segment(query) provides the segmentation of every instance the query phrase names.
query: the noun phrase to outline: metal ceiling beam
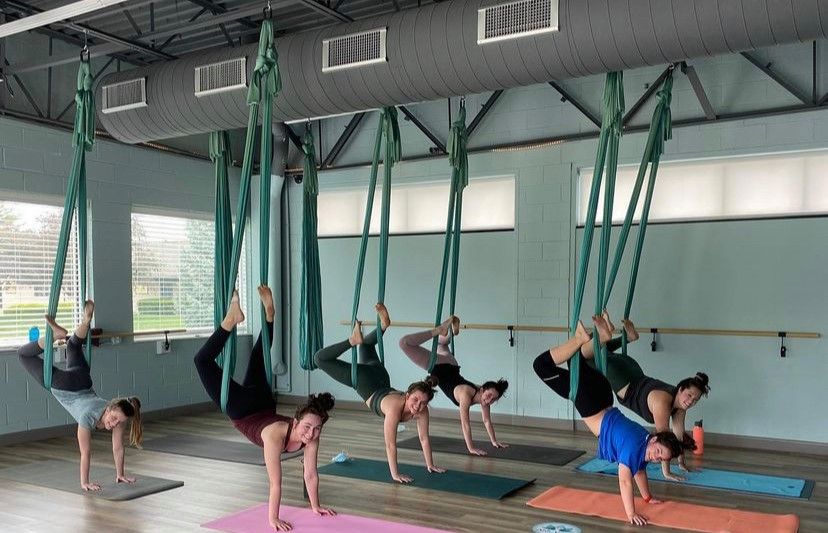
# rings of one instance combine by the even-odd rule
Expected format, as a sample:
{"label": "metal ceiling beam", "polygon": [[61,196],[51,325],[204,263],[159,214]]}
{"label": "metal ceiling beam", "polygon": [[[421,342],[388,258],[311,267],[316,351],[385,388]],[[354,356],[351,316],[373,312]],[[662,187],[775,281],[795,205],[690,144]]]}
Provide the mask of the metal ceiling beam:
{"label": "metal ceiling beam", "polygon": [[[131,49],[166,60],[176,59],[176,57],[159,51],[141,42],[122,38],[117,36],[97,29],[90,26],[71,22],[59,22],[52,24],[54,26],[63,27],[101,39],[114,44],[119,44]],[[2,4],[31,14],[44,12],[45,10],[28,4],[19,0],[3,0]]]}
{"label": "metal ceiling beam", "polygon": [[[209,0],[186,0],[200,7],[205,8],[213,14],[215,15],[227,13],[228,9]],[[239,23],[250,28],[258,28],[259,25],[245,18],[237,20]]]}
{"label": "metal ceiling beam", "polygon": [[445,144],[440,141],[426,126],[403,105],[399,105],[398,108],[407,118],[410,121],[427,137],[441,153],[446,154],[447,150]]}
{"label": "metal ceiling beam", "polygon": [[673,67],[672,64],[665,69],[655,81],[651,83],[645,92],[623,117],[621,125],[626,126],[629,122],[649,100],[655,92],[659,89],[667,75]]}
{"label": "metal ceiling beam", "polygon": [[481,123],[483,119],[491,109],[503,93],[503,90],[497,90],[490,96],[475,116],[467,128],[467,138],[471,138],[473,133]]}
{"label": "metal ceiling beam", "polygon": [[[23,93],[25,98],[40,118],[44,118],[44,114],[38,105],[30,92],[27,87],[17,74],[12,74],[12,77],[20,88]],[[9,64],[8,60],[4,57],[1,59],[5,66],[8,66]],[[9,83],[8,78],[5,78],[5,83]]]}
{"label": "metal ceiling beam", "polygon": [[364,117],[366,113],[362,112],[354,115],[324,160],[320,165],[322,168],[331,166],[351,137]]}
{"label": "metal ceiling beam", "polygon": [[302,142],[299,136],[295,133],[290,125],[285,124],[285,129],[289,139],[300,152],[303,152]]}
{"label": "metal ceiling beam", "polygon": [[314,0],[297,0],[298,3],[307,7],[330,18],[343,22],[353,22],[352,18],[340,12],[333,8],[329,7]]}
{"label": "metal ceiling beam", "polygon": [[802,91],[776,72],[772,70],[772,63],[763,63],[758,58],[747,52],[741,52],[740,55],[746,59],[778,84],[784,88],[790,93],[805,104],[812,104],[810,100]]}
{"label": "metal ceiling beam", "polygon": [[[94,73],[92,77],[94,82],[115,60],[116,58],[110,57],[109,61],[95,73]],[[70,101],[61,112],[55,119],[59,121],[63,116],[66,113],[75,105],[75,101],[73,97]]]}
{"label": "metal ceiling beam", "polygon": [[600,129],[601,127],[601,119],[596,115],[586,108],[586,106],[580,102],[569,93],[561,86],[553,81],[549,81],[549,85],[553,87],[558,92],[559,92],[565,101],[569,101],[573,106]]}
{"label": "metal ceiling beam", "polygon": [[700,79],[693,66],[689,65],[685,62],[681,62],[681,70],[688,78],[695,94],[708,120],[716,120],[716,114],[714,109],[707,96]]}
{"label": "metal ceiling beam", "polygon": [[124,7],[122,11],[125,17],[132,27],[138,37],[142,35],[142,31],[140,27],[132,16],[128,8]]}

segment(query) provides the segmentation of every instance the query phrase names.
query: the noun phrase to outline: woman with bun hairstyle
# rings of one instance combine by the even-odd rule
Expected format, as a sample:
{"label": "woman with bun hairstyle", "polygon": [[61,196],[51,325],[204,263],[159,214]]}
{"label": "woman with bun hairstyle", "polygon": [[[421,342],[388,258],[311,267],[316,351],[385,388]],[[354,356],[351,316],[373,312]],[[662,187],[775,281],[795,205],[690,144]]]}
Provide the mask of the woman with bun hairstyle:
{"label": "woman with bun hairstyle", "polygon": [[432,329],[410,334],[402,337],[398,345],[413,363],[428,371],[431,355],[430,350],[421,345],[437,336],[438,342],[436,362],[430,374],[437,378],[439,387],[452,403],[459,407],[460,413],[461,430],[469,453],[473,455],[486,456],[487,452],[474,446],[470,418],[470,408],[474,405],[481,405],[482,418],[491,443],[496,448],[505,448],[509,446],[497,440],[490,412],[491,405],[499,400],[508,388],[508,381],[501,378],[496,381],[487,381],[479,386],[465,379],[460,373],[460,365],[449,348],[450,334],[457,335],[460,330],[460,319],[456,316],[451,316],[438,326]]}
{"label": "woman with bun hairstyle", "polygon": [[[674,386],[646,375],[639,364],[632,357],[614,352],[621,347],[622,339],[618,337],[607,342],[607,377],[617,398],[621,404],[633,411],[646,421],[655,425],[656,432],[672,430],[687,451],[695,449],[695,444],[691,435],[685,432],[686,411],[694,407],[702,396],[707,396],[710,389],[708,376],[702,372],[682,380]],[[628,342],[635,342],[640,336],[630,320],[623,320],[623,326],[627,334]],[[670,471],[670,461],[663,461],[662,472],[665,478],[681,482],[685,478]],[[594,366],[592,345],[588,344],[583,347],[582,353],[590,365]],[[616,328],[605,310],[601,318],[605,321],[610,332]],[[689,472],[683,452],[678,458],[678,464],[681,470]]]}
{"label": "woman with bun hairstyle", "polygon": [[[348,339],[319,350],[314,357],[317,366],[338,382],[353,388],[377,416],[384,418],[384,436],[387,459],[392,479],[400,483],[409,483],[414,479],[400,472],[398,468],[396,439],[398,423],[416,418],[418,432],[427,470],[431,473],[444,473],[445,469],[434,466],[429,436],[429,415],[428,404],[434,396],[435,378],[430,377],[423,381],[412,383],[404,393],[391,387],[389,374],[379,360],[375,347],[377,340],[376,330],[364,338],[361,329],[361,323],[357,322],[351,335]],[[360,362],[357,368],[357,384],[355,388],[351,379],[352,364],[338,359],[353,346],[359,346]],[[375,308],[380,318],[380,325],[384,332],[392,323],[387,310],[383,304],[377,304]]]}
{"label": "woman with bun hairstyle", "polygon": [[[141,402],[137,397],[117,398],[108,401],[99,397],[94,389],[89,366],[85,358],[83,349],[94,312],[94,302],[88,299],[84,304],[82,320],[67,340],[68,331],[56,323],[55,317],[45,316],[47,323],[53,332],[53,338],[60,341],[66,340],[66,368],[53,367],[51,393],[78,423],[77,438],[80,454],[80,485],[84,491],[101,491],[100,484],[89,479],[92,433],[96,430],[110,431],[114,464],[116,471],[116,483],[134,483],[136,478],[126,476],[124,466],[124,452],[123,439],[126,421],[130,421],[130,445],[140,448],[142,439]],[[40,356],[45,350],[45,338],[21,346],[18,352],[18,358],[27,372],[43,387],[43,360]]]}
{"label": "woman with bun hairstyle", "polygon": [[[277,531],[289,531],[293,526],[280,518],[281,486],[281,453],[304,450],[304,479],[312,510],[319,516],[335,515],[334,510],[320,506],[319,500],[317,463],[320,433],[335,403],[333,398],[328,392],[309,396],[306,403],[299,406],[293,417],[276,414],[276,403],[266,378],[261,333],[251,353],[244,381],[240,384],[231,379],[226,411],[234,427],[252,442],[264,450],[264,458],[269,480],[269,524]],[[203,385],[209,396],[219,406],[221,395],[222,369],[215,361],[234,328],[246,319],[240,306],[238,293],[234,292],[228,311],[220,325],[194,357],[194,362]],[[266,326],[272,333],[275,310],[271,290],[265,286],[259,286],[258,291],[266,312]]]}

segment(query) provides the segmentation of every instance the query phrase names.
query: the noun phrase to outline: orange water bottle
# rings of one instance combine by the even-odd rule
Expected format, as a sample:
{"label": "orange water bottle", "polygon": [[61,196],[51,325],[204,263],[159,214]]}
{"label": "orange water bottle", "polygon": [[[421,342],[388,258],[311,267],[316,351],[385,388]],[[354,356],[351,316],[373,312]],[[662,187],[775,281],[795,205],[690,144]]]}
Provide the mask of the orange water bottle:
{"label": "orange water bottle", "polygon": [[697,448],[693,451],[694,455],[703,455],[704,447],[704,438],[703,419],[695,422],[693,430],[693,438]]}

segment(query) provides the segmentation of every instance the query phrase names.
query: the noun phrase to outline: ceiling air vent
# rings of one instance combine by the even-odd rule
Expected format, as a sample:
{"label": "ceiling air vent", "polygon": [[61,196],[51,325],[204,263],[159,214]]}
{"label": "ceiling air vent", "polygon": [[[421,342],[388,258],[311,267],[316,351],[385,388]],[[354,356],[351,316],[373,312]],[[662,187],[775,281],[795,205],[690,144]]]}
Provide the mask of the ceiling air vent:
{"label": "ceiling air vent", "polygon": [[361,66],[374,63],[387,62],[386,51],[386,27],[323,40],[322,72],[328,72]]}
{"label": "ceiling air vent", "polygon": [[521,0],[492,6],[478,10],[478,44],[522,37],[544,33],[558,31],[558,0]]}
{"label": "ceiling air vent", "polygon": [[199,97],[248,87],[247,86],[246,57],[242,57],[196,67],[194,71],[194,96]]}
{"label": "ceiling air vent", "polygon": [[147,106],[146,97],[146,77],[125,81],[102,86],[102,113],[108,114],[131,109],[139,108]]}

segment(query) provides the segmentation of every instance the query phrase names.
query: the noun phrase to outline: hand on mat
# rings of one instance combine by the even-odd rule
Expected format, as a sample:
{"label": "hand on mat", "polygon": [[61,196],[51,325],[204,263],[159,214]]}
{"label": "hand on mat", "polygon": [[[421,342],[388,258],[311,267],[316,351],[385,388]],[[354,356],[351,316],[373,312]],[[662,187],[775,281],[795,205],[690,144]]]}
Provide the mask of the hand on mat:
{"label": "hand on mat", "polygon": [[481,449],[475,448],[469,448],[468,451],[470,454],[480,456],[486,456],[487,452]]}
{"label": "hand on mat", "polygon": [[101,486],[97,483],[91,482],[89,483],[81,483],[82,489],[85,491],[101,491]]}
{"label": "hand on mat", "polygon": [[680,475],[670,473],[670,474],[665,475],[665,478],[672,481],[676,481],[678,482],[685,481],[685,477]]}
{"label": "hand on mat", "polygon": [[446,469],[435,466],[429,466],[431,467],[427,467],[428,472],[431,473],[445,473]]}
{"label": "hand on mat", "polygon": [[318,507],[313,509],[314,514],[318,515],[319,516],[334,516],[337,514],[336,513],[333,509],[321,507]]}
{"label": "hand on mat", "polygon": [[124,483],[131,484],[135,483],[136,479],[135,477],[120,476],[116,476],[116,483]]}
{"label": "hand on mat", "polygon": [[629,517],[629,521],[630,523],[635,525],[642,526],[647,525],[648,521],[646,517],[642,515],[636,513]]}
{"label": "hand on mat", "polygon": [[271,527],[278,531],[290,531],[292,528],[292,524],[286,521],[282,520],[278,518],[270,518],[270,523]]}
{"label": "hand on mat", "polygon": [[689,473],[694,472],[694,470],[687,466],[684,462],[685,461],[679,461],[678,465],[681,470]]}
{"label": "hand on mat", "polygon": [[651,504],[660,504],[664,503],[664,500],[662,500],[654,498],[651,497],[649,501],[646,503]]}
{"label": "hand on mat", "polygon": [[410,476],[402,474],[397,474],[399,475],[392,475],[392,479],[400,483],[405,484],[409,483],[413,481],[413,478]]}
{"label": "hand on mat", "polygon": [[496,448],[501,448],[501,449],[510,447],[509,446],[509,444],[502,443],[495,441],[491,444]]}

